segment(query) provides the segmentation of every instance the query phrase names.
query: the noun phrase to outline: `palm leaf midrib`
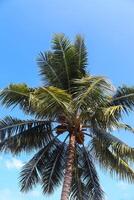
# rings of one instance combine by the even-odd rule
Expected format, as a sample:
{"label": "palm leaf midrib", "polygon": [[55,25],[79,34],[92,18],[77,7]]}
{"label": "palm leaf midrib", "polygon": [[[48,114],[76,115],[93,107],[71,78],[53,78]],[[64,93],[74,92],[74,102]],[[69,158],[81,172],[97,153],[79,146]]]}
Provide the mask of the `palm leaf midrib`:
{"label": "palm leaf midrib", "polygon": [[[39,120],[35,121],[34,119],[34,121],[30,120],[29,121],[21,122],[16,124],[5,126],[7,127],[0,128],[0,131],[4,130],[15,127],[23,125],[26,125],[36,123],[46,124],[47,122],[47,121],[45,121],[41,120],[43,121]],[[48,121],[48,123],[49,122],[51,121]]]}

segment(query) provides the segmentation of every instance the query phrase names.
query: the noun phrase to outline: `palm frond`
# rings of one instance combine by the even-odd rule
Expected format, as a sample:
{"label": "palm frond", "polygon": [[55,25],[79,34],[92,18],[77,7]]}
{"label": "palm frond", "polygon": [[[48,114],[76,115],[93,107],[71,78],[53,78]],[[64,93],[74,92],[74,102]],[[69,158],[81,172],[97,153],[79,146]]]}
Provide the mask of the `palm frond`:
{"label": "palm frond", "polygon": [[7,88],[3,89],[0,93],[0,100],[3,105],[7,107],[9,107],[13,106],[14,107],[18,105],[20,106],[20,108],[27,112],[30,110],[30,98],[34,90],[35,89],[30,88],[25,84],[10,84]]}
{"label": "palm frond", "polygon": [[104,105],[99,106],[97,110],[96,111],[96,115],[94,116],[98,122],[99,124],[100,122],[101,126],[105,126],[105,128],[110,128],[119,122],[119,120],[122,120],[122,117],[124,113],[128,113],[127,114],[133,110],[134,102],[134,89],[133,87],[129,87],[123,86],[124,87],[119,87],[115,93],[111,95],[107,98],[107,103]]}
{"label": "palm frond", "polygon": [[63,172],[65,165],[65,158],[64,160],[66,149],[66,144],[65,142],[68,137],[69,136],[67,136],[64,141],[64,142],[57,146],[57,148],[53,151],[52,151],[50,156],[49,158],[49,162],[46,163],[43,171],[42,186],[43,192],[48,194],[53,193],[55,188],[60,185],[63,178]]}
{"label": "palm frond", "polygon": [[119,129],[117,130],[121,129],[124,129],[126,131],[130,131],[128,132],[134,133],[134,128],[127,124],[119,122],[118,122],[113,125],[113,129],[116,129],[114,130]]}
{"label": "palm frond", "polygon": [[53,152],[58,146],[60,144],[56,137],[55,136],[51,142],[50,142],[37,153],[35,155],[29,162],[24,165],[20,175],[20,180],[21,190],[22,192],[26,192],[30,190],[38,183],[42,183],[43,169],[44,171],[45,166],[49,161],[51,152]]}
{"label": "palm frond", "polygon": [[94,164],[91,156],[89,151],[87,151],[83,146],[82,150],[83,156],[82,154],[81,161],[82,159],[82,163],[83,167],[82,165],[83,173],[82,171],[83,180],[86,186],[86,191],[90,196],[91,199],[96,200],[103,200],[104,198],[103,194],[103,190],[102,190],[100,185],[99,180]]}
{"label": "palm frond", "polygon": [[123,109],[124,112],[128,114],[128,112],[132,111],[134,108],[134,87],[130,87],[124,86],[123,87],[119,87],[116,92],[112,99],[111,100],[111,105],[122,105]]}
{"label": "palm frond", "polygon": [[119,155],[122,156],[123,156],[127,155],[130,160],[133,160],[134,156],[134,148],[129,147],[128,145],[113,135],[109,133],[108,133],[104,130],[100,130],[96,128],[94,128],[93,132],[96,136],[95,137],[103,144],[109,147],[110,148]]}
{"label": "palm frond", "polygon": [[134,172],[129,165],[125,159],[123,159],[118,155],[110,150],[109,146],[103,144],[96,138],[94,138],[91,143],[92,143],[92,150],[93,150],[95,155],[95,159],[97,159],[99,161],[100,167],[106,169],[112,176],[116,176],[117,177],[121,180],[126,180],[131,183],[133,183],[134,181]]}
{"label": "palm frond", "polygon": [[27,112],[29,114],[33,114],[37,116],[38,117],[45,118],[43,117],[48,118],[53,116],[53,118],[61,112],[69,110],[68,107],[69,109],[71,98],[71,96],[63,90],[52,86],[48,87],[36,88],[35,90],[29,89],[24,85],[11,85],[10,84],[9,89],[4,89],[0,94],[0,99],[3,105],[10,107],[10,106],[14,106],[19,105],[23,111]]}
{"label": "palm frond", "polygon": [[[36,113],[37,117],[44,118],[44,116],[48,118],[56,118],[59,114],[60,113],[65,113],[67,116],[67,112],[68,114],[70,109],[71,104],[71,100],[72,100],[70,95],[65,91],[61,89],[51,86],[47,87],[44,87],[40,88],[35,92],[35,96],[37,99],[37,104],[39,100],[39,104],[37,108]],[[35,99],[35,103],[36,105],[36,101]]]}
{"label": "palm frond", "polygon": [[29,151],[35,149],[40,148],[51,141],[53,137],[51,125],[51,122],[47,121],[29,120],[22,120],[10,117],[7,117],[1,121],[0,122],[0,136],[1,140],[0,145],[0,151],[4,151],[7,152],[9,151],[15,154],[16,154],[22,151]]}
{"label": "palm frond", "polygon": [[42,77],[43,82],[44,80],[45,85],[47,84],[54,85],[54,86],[62,88],[62,75],[60,71],[60,74],[58,70],[55,66],[54,58],[53,57],[53,53],[49,51],[47,52],[43,52],[42,54],[42,51],[38,57],[37,62],[40,69],[40,74]]}
{"label": "palm frond", "polygon": [[86,47],[84,41],[84,39],[79,35],[77,35],[75,41],[74,45],[76,54],[75,57],[76,61],[76,65],[79,71],[82,76],[86,75],[86,73],[85,69],[87,65],[87,52]]}
{"label": "palm frond", "polygon": [[66,80],[67,84],[67,88],[70,88],[70,71],[68,63],[69,59],[68,58],[68,53],[71,48],[71,46],[70,41],[66,38],[64,34],[55,34],[53,40],[52,39],[53,44],[52,48],[54,51],[54,58],[57,63],[63,66],[62,67],[62,68],[65,72],[65,77],[64,77]]}
{"label": "palm frond", "polygon": [[108,94],[112,92],[112,87],[110,83],[103,77],[97,76],[88,76],[81,79],[78,79],[74,81],[74,85],[73,91],[74,101],[77,109],[82,109],[82,111],[84,111],[90,109],[93,111],[96,111],[96,108],[107,103],[107,98]]}
{"label": "palm frond", "polygon": [[87,53],[83,38],[80,35],[76,36],[76,38],[74,44],[71,44],[69,40],[65,36],[64,34],[55,34],[52,41],[52,50],[47,52],[41,53],[40,54],[37,60],[40,69],[40,73],[42,77],[45,84],[52,85],[63,89],[67,89],[68,90],[72,85],[72,80],[74,79],[81,78],[84,74],[84,77],[86,73],[85,69],[87,64]]}
{"label": "palm frond", "polygon": [[108,99],[104,99],[103,103],[98,106],[94,112],[93,112],[92,108],[90,108],[84,111],[80,114],[80,117],[84,124],[89,123],[87,124],[91,124],[91,120],[92,121],[98,124],[99,127],[105,129],[112,130],[113,127],[117,127],[118,121],[119,121],[119,117],[121,117],[121,112],[123,109],[121,105],[113,106],[111,106],[107,105],[108,101]]}
{"label": "palm frond", "polygon": [[112,105],[114,106],[105,107],[107,108],[102,108],[102,110],[104,114],[104,116],[106,123],[110,123],[108,122],[111,121],[109,122],[114,121],[116,122],[121,114],[121,112],[123,109],[122,105]]}

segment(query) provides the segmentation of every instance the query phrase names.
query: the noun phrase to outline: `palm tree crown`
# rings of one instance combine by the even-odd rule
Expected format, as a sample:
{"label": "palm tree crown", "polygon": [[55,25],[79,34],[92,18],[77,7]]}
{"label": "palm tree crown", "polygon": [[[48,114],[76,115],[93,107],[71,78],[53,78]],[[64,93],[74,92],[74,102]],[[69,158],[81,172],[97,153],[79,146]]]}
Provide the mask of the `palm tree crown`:
{"label": "palm tree crown", "polygon": [[25,113],[33,117],[31,120],[22,120],[15,118],[9,116],[0,121],[0,150],[6,152],[11,152],[17,154],[24,151],[29,152],[34,150],[38,151],[31,160],[23,167],[20,175],[21,191],[27,191],[33,188],[37,183],[41,183],[44,194],[48,193],[52,193],[57,186],[61,185],[62,181],[64,180],[61,200],[65,200],[69,199],[74,200],[100,200],[105,199],[100,185],[99,180],[95,166],[95,161],[97,161],[101,167],[107,169],[111,174],[129,182],[134,182],[134,172],[129,165],[130,161],[134,161],[134,149],[130,147],[118,138],[112,135],[113,128],[119,129],[123,129],[134,132],[133,128],[122,122],[122,116],[129,113],[134,107],[134,87],[123,86],[115,89],[109,81],[105,77],[99,76],[93,76],[86,71],[87,63],[87,52],[83,38],[78,35],[73,44],[66,38],[64,34],[55,34],[52,43],[52,50],[40,54],[37,60],[40,70],[40,74],[43,80],[43,86],[36,88],[31,88],[24,84],[11,84],[0,92],[0,102],[7,107],[11,107],[18,106]]}

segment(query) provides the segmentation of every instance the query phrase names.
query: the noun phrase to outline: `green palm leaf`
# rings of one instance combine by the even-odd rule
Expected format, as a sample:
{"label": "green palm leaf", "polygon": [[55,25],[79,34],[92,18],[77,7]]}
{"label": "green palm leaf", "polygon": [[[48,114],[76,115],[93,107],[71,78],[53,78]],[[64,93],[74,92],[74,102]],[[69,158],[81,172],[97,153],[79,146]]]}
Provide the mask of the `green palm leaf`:
{"label": "green palm leaf", "polygon": [[67,86],[69,89],[70,87],[70,72],[69,65],[68,60],[69,62],[68,53],[71,48],[71,45],[69,40],[66,38],[64,34],[55,34],[54,38],[53,39],[53,47],[52,47],[54,51],[54,59],[55,59],[57,63],[62,65],[62,69],[65,71],[64,78],[66,78]]}
{"label": "green palm leaf", "polygon": [[87,52],[86,47],[84,41],[84,39],[79,35],[77,35],[75,41],[74,45],[76,54],[75,57],[76,61],[76,65],[79,71],[82,76],[85,75],[86,75],[86,73],[85,69],[87,65]]}
{"label": "green palm leaf", "polygon": [[93,132],[96,136],[99,141],[103,144],[109,146],[107,147],[112,148],[113,151],[117,151],[115,152],[121,156],[125,155],[123,156],[127,155],[128,158],[132,160],[133,160],[134,154],[134,149],[130,147],[122,141],[113,135],[109,133],[108,133],[104,130],[100,130],[96,128],[94,128]]}
{"label": "green palm leaf", "polygon": [[21,191],[26,192],[33,188],[33,186],[37,184],[38,182],[42,183],[42,178],[44,169],[46,165],[49,161],[51,152],[53,152],[58,146],[60,144],[56,137],[54,137],[50,142],[37,153],[35,155],[28,163],[24,165],[20,175],[20,177]]}
{"label": "green palm leaf", "polygon": [[[60,115],[58,114],[65,113],[67,115],[71,114],[69,112],[71,104],[71,100],[72,100],[70,95],[65,91],[61,89],[51,86],[52,87],[48,86],[50,87],[43,87],[36,90],[35,95],[35,99],[36,99],[37,99],[37,103],[39,102],[38,108],[36,112],[37,117],[39,117],[43,118],[45,115],[48,118],[53,119]],[[36,104],[36,100],[35,101],[35,105]]]}
{"label": "green palm leaf", "polygon": [[39,117],[44,118],[44,116],[47,118],[52,118],[52,116],[55,118],[57,114],[64,112],[68,112],[70,105],[71,100],[71,96],[63,90],[52,86],[48,87],[37,88],[33,90],[32,89],[29,91],[27,87],[28,86],[17,84],[19,85],[13,85],[9,86],[10,89],[5,88],[7,89],[2,90],[0,94],[0,98],[3,104],[9,107],[19,105],[23,111],[30,113],[28,114],[33,114]]}
{"label": "green palm leaf", "polygon": [[45,86],[46,84],[46,83],[62,88],[62,75],[61,77],[62,73],[60,72],[59,74],[58,69],[55,69],[55,64],[54,60],[53,53],[49,51],[50,52],[46,52],[42,53],[42,51],[38,57],[37,62],[40,69],[40,74],[42,77],[43,82],[44,80]]}
{"label": "green palm leaf", "polygon": [[15,118],[7,117],[4,120],[0,121],[0,135],[1,139],[0,146],[0,151],[11,151],[11,152],[16,154],[22,151],[31,151],[31,150],[40,148],[44,145],[48,143],[52,140],[53,136],[51,127],[51,123],[48,121],[28,120],[20,120]]}
{"label": "green palm leaf", "polygon": [[115,123],[113,126],[113,128],[118,129],[123,129],[132,133],[134,133],[134,128],[127,124],[119,122]]}
{"label": "green palm leaf", "polygon": [[102,110],[104,115],[104,119],[106,122],[106,124],[110,124],[111,122],[111,125],[113,121],[113,124],[117,122],[119,117],[121,116],[121,111],[123,111],[123,109],[122,105],[112,105],[114,106],[109,106],[105,108],[106,107],[102,108]]}
{"label": "green palm leaf", "polygon": [[94,164],[91,156],[89,152],[83,147],[82,149],[83,155],[81,158],[82,162],[82,164],[83,174],[82,172],[83,179],[86,185],[86,191],[90,196],[91,199],[96,200],[102,200],[104,199],[103,192],[100,185],[99,180]]}
{"label": "green palm leaf", "polygon": [[18,105],[20,106],[20,108],[27,112],[31,109],[30,106],[31,106],[30,103],[30,99],[32,95],[32,94],[34,91],[34,89],[30,88],[25,84],[10,84],[8,87],[8,88],[3,89],[0,93],[0,98],[1,102],[4,106],[9,107],[13,106],[14,107]]}
{"label": "green palm leaf", "polygon": [[131,183],[133,183],[134,181],[134,172],[131,168],[127,162],[118,155],[110,150],[109,146],[105,145],[101,145],[103,144],[98,140],[95,137],[92,141],[92,150],[93,150],[95,154],[95,158],[97,158],[101,167],[107,169],[107,171],[109,171],[111,175],[115,175],[117,177],[122,180],[126,180]]}
{"label": "green palm leaf", "polygon": [[[43,192],[46,193],[53,193],[55,188],[56,187],[60,185],[63,178],[63,171],[65,166],[65,162],[64,158],[66,150],[66,145],[64,141],[61,145],[60,143],[55,150],[51,152],[51,155],[49,157],[49,162],[47,162],[44,168],[43,173],[42,184]],[[68,135],[66,138],[67,139]]]}
{"label": "green palm leaf", "polygon": [[56,86],[63,89],[68,89],[71,87],[72,83],[71,83],[73,79],[80,78],[84,75],[86,74],[85,67],[86,69],[87,59],[87,54],[86,49],[83,38],[78,35],[76,38],[75,43],[72,45],[68,39],[69,38],[66,38],[64,34],[55,34],[52,41],[52,51],[46,52],[40,54],[37,60],[40,69],[40,73],[42,77],[45,84],[45,86],[47,82],[50,85]]}
{"label": "green palm leaf", "polygon": [[76,109],[81,109],[83,113],[83,111],[87,111],[87,109],[92,110],[90,111],[94,112],[98,106],[103,105],[107,103],[107,95],[112,92],[112,88],[111,84],[107,82],[107,80],[103,77],[88,76],[81,79],[78,79],[74,81],[74,85],[73,91],[74,101]]}
{"label": "green palm leaf", "polygon": [[122,105],[124,112],[126,112],[128,115],[128,112],[132,111],[134,107],[134,87],[130,87],[124,86],[123,87],[119,87],[116,92],[116,93],[113,97],[111,103],[113,105]]}

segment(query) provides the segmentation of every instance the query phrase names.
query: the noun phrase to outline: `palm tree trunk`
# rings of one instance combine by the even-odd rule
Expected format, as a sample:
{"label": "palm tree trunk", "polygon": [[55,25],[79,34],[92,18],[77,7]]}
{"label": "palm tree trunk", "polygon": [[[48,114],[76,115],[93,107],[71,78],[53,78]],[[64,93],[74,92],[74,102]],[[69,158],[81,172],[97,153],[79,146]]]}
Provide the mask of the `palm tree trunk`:
{"label": "palm tree trunk", "polygon": [[73,167],[75,152],[75,141],[76,143],[75,135],[72,133],[70,137],[70,139],[68,149],[68,153],[66,165],[64,180],[62,191],[61,198],[61,200],[68,200],[69,198],[70,191],[71,187],[72,179]]}

